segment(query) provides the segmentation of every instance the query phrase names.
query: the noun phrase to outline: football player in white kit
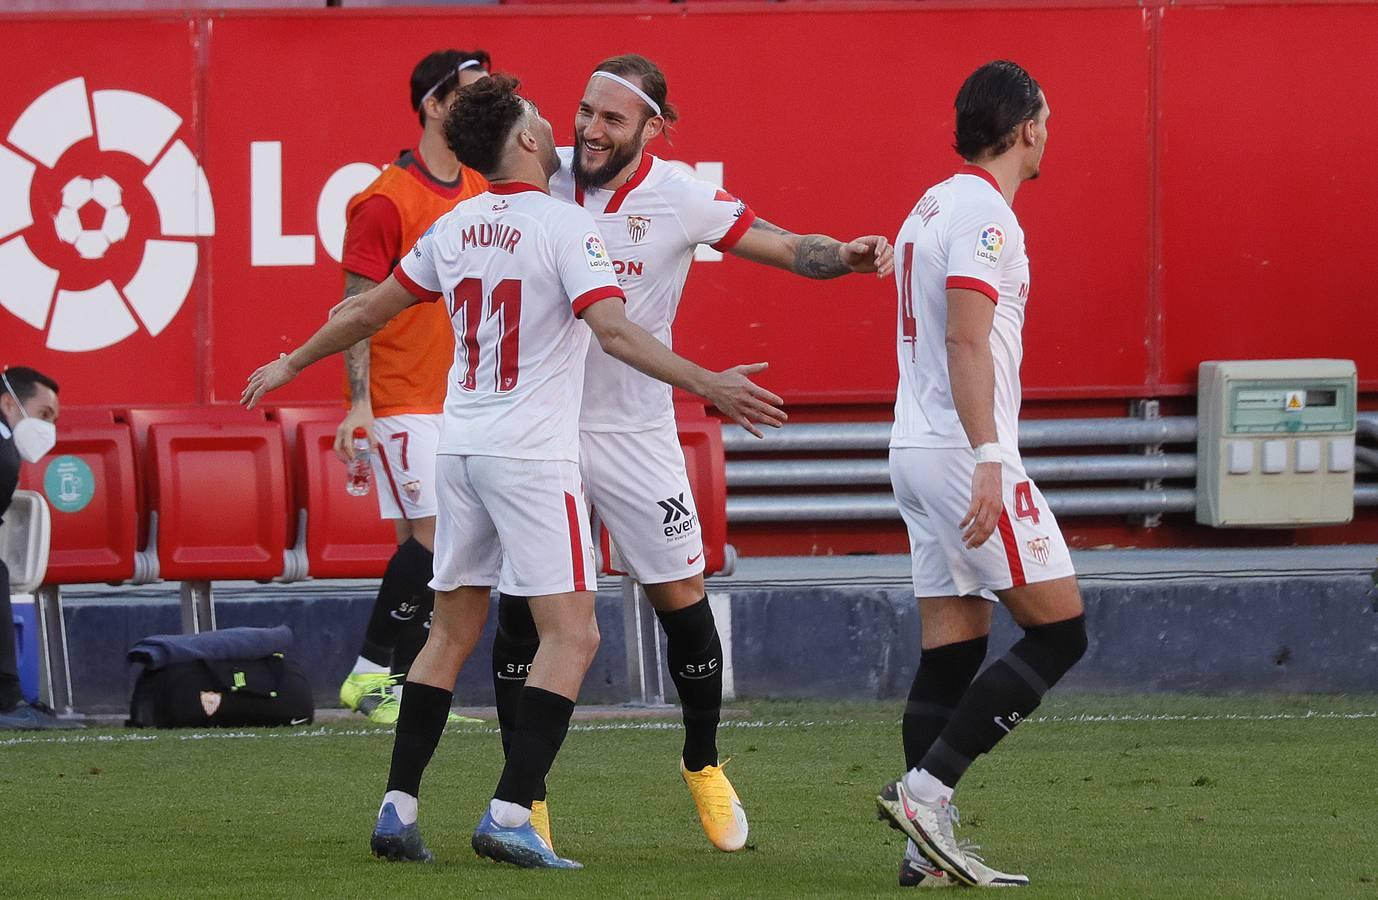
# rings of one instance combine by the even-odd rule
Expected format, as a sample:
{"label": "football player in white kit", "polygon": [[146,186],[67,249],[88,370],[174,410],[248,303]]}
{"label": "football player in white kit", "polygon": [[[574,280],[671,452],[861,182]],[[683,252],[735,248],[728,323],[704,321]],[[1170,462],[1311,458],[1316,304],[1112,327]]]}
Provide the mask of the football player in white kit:
{"label": "football player in white kit", "polygon": [[[1082,603],[1066,545],[1050,508],[1022,467],[1017,441],[1023,325],[1030,281],[1024,234],[1011,207],[1020,184],[1037,177],[1048,134],[1049,105],[1037,83],[1015,63],[999,61],[984,65],[968,78],[956,97],[956,149],[966,161],[955,176],[929,189],[907,217],[896,240],[898,295],[897,353],[900,377],[890,455],[892,485],[910,536],[914,587],[922,622],[922,652],[901,727],[908,772],[878,796],[879,809],[910,840],[900,871],[900,884],[1022,885],[1029,879],[993,870],[953,836],[952,790],[975,757],[989,750],[1037,707],[1043,696],[1084,654],[1087,642]],[[994,604],[998,597],[1025,632],[1021,640],[977,677],[986,652]]]}
{"label": "football player in white kit", "polygon": [[[748,825],[743,807],[719,764],[716,736],[722,699],[722,647],[704,587],[701,531],[676,429],[671,388],[623,365],[596,346],[590,348],[580,421],[580,461],[594,519],[609,532],[623,568],[643,585],[667,636],[667,663],[681,701],[685,732],[680,768],[708,839],[722,851],[738,851],[747,841]],[[885,237],[867,236],[845,243],[823,235],[795,235],[767,223],[734,196],[649,153],[646,148],[677,115],[667,100],[666,77],[652,61],[635,54],[601,61],[590,78],[575,120],[575,147],[561,150],[561,168],[551,180],[552,195],[578,205],[595,216],[627,298],[627,316],[666,344],[696,247],[703,245],[814,278],[830,278],[854,272],[889,275],[894,257]],[[512,729],[512,703],[537,642],[521,598],[504,593],[494,647],[494,683],[503,733]]]}
{"label": "football player in white kit", "polygon": [[445,726],[457,674],[479,638],[487,618],[491,586],[528,597],[542,641],[520,697],[509,751],[498,787],[472,838],[473,849],[483,856],[527,867],[574,868],[579,865],[556,855],[532,824],[532,806],[565,736],[580,685],[599,642],[594,612],[594,558],[578,463],[578,412],[590,331],[609,354],[655,377],[703,396],[752,432],[756,422],[777,426],[785,420],[778,399],[745,377],[760,364],[713,374],[681,358],[626,317],[610,259],[589,213],[549,197],[546,182],[559,165],[551,128],[508,76],[493,76],[461,90],[446,122],[446,138],[460,160],[490,179],[489,191],[460,203],[427,231],[382,284],[354,298],[299,349],[252,374],[242,400],[249,406],[320,358],[353,345],[417,302],[443,300],[457,337],[437,462],[438,498],[434,621],[428,640],[409,671],[397,724],[389,781],[370,844],[376,855],[396,860],[430,861],[416,822],[420,779]]}

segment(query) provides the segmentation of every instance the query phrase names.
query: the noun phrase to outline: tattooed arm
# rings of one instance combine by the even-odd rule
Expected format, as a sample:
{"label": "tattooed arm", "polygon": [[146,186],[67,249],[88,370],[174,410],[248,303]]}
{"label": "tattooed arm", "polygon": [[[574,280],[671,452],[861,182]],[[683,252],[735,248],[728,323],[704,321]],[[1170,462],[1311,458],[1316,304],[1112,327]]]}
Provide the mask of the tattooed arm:
{"label": "tattooed arm", "polygon": [[882,278],[893,272],[893,251],[885,237],[875,235],[860,237],[846,244],[823,234],[798,235],[758,218],[730,251],[746,259],[784,269],[805,277],[816,279],[828,279],[851,273],[875,273]]}
{"label": "tattooed arm", "polygon": [[[338,428],[334,445],[335,454],[344,462],[353,457],[352,436],[355,428],[363,428],[368,435],[371,443],[376,445],[373,435],[373,415],[371,403],[370,380],[370,339],[365,339],[358,342],[345,351],[344,355],[351,405],[349,411]],[[330,311],[332,317],[349,303],[350,299],[375,287],[378,283],[357,273],[345,271],[345,300]]]}

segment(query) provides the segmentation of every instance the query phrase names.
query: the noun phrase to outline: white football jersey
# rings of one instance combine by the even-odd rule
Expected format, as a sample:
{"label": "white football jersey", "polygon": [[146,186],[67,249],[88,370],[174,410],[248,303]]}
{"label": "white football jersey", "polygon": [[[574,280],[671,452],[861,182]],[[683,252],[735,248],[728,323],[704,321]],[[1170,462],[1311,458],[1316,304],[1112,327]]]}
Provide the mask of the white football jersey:
{"label": "white football jersey", "polygon": [[[678,166],[646,153],[634,175],[618,190],[578,191],[572,176],[573,148],[560,149],[562,167],[551,180],[551,195],[582,207],[594,216],[612,257],[614,269],[627,298],[626,316],[668,346],[672,346],[672,325],[696,246],[704,243],[724,252],[735,244],[755,220],[755,215],[743,202]],[[672,388],[607,355],[595,341],[589,349],[580,428],[587,431],[626,432],[648,430],[674,421]]]}
{"label": "white football jersey", "polygon": [[612,262],[590,215],[530,185],[509,183],[464,201],[436,221],[398,265],[393,274],[415,296],[429,300],[444,299],[455,331],[455,363],[451,367],[438,454],[578,461],[578,410],[591,331],[577,316],[592,303],[609,297],[624,298],[614,276]]}
{"label": "white football jersey", "polygon": [[996,304],[990,342],[994,364],[994,413],[1000,445],[1017,452],[1017,429],[1021,398],[1022,329],[1029,286],[1029,265],[1023,231],[992,176],[970,164],[949,179],[930,188],[905,220],[894,245],[899,299],[897,349],[900,378],[890,447],[934,448],[971,446],[953,403],[946,348],[947,289],[962,288],[978,291]]}

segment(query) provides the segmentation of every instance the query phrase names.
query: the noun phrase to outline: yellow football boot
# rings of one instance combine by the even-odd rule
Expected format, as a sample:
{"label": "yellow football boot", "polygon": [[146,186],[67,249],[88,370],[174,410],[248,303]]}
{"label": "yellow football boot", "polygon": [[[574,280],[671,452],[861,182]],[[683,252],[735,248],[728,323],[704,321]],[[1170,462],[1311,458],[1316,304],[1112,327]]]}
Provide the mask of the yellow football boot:
{"label": "yellow football boot", "polygon": [[534,800],[531,809],[531,825],[537,833],[545,842],[548,847],[553,851],[550,817],[546,800]]}
{"label": "yellow football boot", "polygon": [[342,706],[354,711],[358,711],[361,700],[366,696],[380,689],[386,689],[394,683],[393,676],[388,673],[353,673],[348,676],[341,686],[339,695]]}
{"label": "yellow football boot", "polygon": [[723,771],[725,764],[714,766],[710,765],[697,772],[687,770],[681,760],[681,774],[697,807],[701,824],[706,835],[712,844],[720,850],[727,852],[739,851],[746,843],[748,836],[748,822],[742,805],[733,787]]}

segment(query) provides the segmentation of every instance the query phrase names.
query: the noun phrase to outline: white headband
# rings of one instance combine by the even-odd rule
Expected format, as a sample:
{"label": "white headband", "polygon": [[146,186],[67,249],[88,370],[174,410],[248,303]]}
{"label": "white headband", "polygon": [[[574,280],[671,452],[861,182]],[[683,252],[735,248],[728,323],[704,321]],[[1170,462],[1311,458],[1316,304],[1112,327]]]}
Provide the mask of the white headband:
{"label": "white headband", "polygon": [[594,72],[592,77],[602,77],[615,81],[630,90],[645,102],[657,116],[662,115],[661,107],[646,93],[639,87],[628,80],[616,74],[606,71],[599,70]]}
{"label": "white headband", "polygon": [[456,78],[459,73],[467,69],[474,68],[482,68],[482,62],[477,59],[469,59],[459,64],[454,72],[446,75],[426,92],[418,103],[417,108],[419,110],[423,107],[426,100],[429,99],[453,74]]}

